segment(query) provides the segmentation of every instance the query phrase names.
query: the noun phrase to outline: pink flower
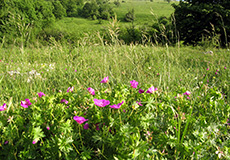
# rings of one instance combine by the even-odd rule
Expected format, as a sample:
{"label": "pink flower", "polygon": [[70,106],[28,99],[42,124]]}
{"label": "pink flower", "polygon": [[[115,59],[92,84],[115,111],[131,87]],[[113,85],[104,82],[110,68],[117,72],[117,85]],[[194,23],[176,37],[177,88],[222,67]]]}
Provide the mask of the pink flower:
{"label": "pink flower", "polygon": [[81,124],[89,120],[84,118],[85,117],[74,116],[73,119],[79,124]]}
{"label": "pink flower", "polygon": [[187,91],[182,95],[186,95],[188,96],[192,93],[188,91]]}
{"label": "pink flower", "polygon": [[138,82],[134,80],[133,80],[131,81],[130,81],[132,89],[133,88],[137,88],[138,84]]}
{"label": "pink flower", "polygon": [[74,71],[77,72],[77,70]]}
{"label": "pink flower", "polygon": [[142,102],[137,102],[139,101],[135,102],[139,104],[137,105],[144,106],[140,103]]}
{"label": "pink flower", "polygon": [[144,90],[140,89],[139,88],[139,92],[140,94],[144,93]]}
{"label": "pink flower", "polygon": [[25,101],[21,101],[21,106],[25,108],[28,108],[29,105],[30,107],[31,103],[29,99],[25,99]]}
{"label": "pink flower", "polygon": [[2,111],[6,110],[6,104],[4,102],[3,106],[0,106],[0,111]]}
{"label": "pink flower", "polygon": [[86,124],[82,127],[86,130],[89,128],[89,124],[88,123],[84,123]]}
{"label": "pink flower", "polygon": [[226,67],[223,68],[226,69]]}
{"label": "pink flower", "polygon": [[50,130],[50,127],[48,126],[45,128],[48,130]]}
{"label": "pink flower", "polygon": [[207,68],[207,72],[209,69],[210,68]]}
{"label": "pink flower", "polygon": [[91,95],[95,95],[95,90],[94,89],[89,87],[88,89],[87,87],[87,89]]}
{"label": "pink flower", "polygon": [[100,130],[99,125],[99,123],[97,123],[96,126],[96,130],[100,131],[98,130]]}
{"label": "pink flower", "polygon": [[38,95],[40,99],[42,96],[46,96],[45,95],[43,92],[39,92]]}
{"label": "pink flower", "polygon": [[110,101],[108,100],[103,99],[99,100],[100,99],[94,99],[94,104],[100,107],[105,107],[105,106],[110,104]]}
{"label": "pink flower", "polygon": [[37,142],[37,140],[33,140],[33,142],[31,143],[36,144]]}
{"label": "pink flower", "polygon": [[116,105],[116,104],[110,106],[110,107],[115,109],[119,109],[120,107],[124,102],[123,100],[122,102]]}
{"label": "pink flower", "polygon": [[68,104],[68,101],[64,99],[62,99],[61,102],[62,103]]}
{"label": "pink flower", "polygon": [[10,141],[5,141],[4,144],[8,144],[9,142]]}
{"label": "pink flower", "polygon": [[67,92],[73,92],[74,87],[69,87],[67,90]]}
{"label": "pink flower", "polygon": [[153,87],[153,86],[149,88],[146,93],[153,93],[159,89]]}
{"label": "pink flower", "polygon": [[106,77],[100,82],[103,83],[108,83],[109,79],[108,75],[107,77]]}
{"label": "pink flower", "polygon": [[214,73],[217,75],[217,72]]}

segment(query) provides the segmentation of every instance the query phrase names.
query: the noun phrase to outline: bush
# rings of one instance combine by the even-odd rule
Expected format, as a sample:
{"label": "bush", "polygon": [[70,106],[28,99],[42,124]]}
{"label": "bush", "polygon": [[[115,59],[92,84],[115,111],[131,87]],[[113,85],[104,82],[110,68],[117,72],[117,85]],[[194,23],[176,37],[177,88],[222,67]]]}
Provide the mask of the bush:
{"label": "bush", "polygon": [[[222,45],[223,46],[227,46],[229,41],[230,41],[230,18],[229,20],[230,12],[230,1],[226,0],[217,1],[211,0],[206,1],[202,0],[187,0],[185,1],[180,1],[179,5],[175,4],[172,5],[175,9],[174,16],[175,14],[176,24],[177,28],[180,34],[180,39],[185,42],[183,43],[186,44],[191,44],[195,45],[201,41],[202,41],[203,37],[208,37],[212,36],[216,37],[216,35],[220,35],[220,39],[219,40]],[[213,25],[215,29],[214,31],[213,29]]]}
{"label": "bush", "polygon": [[124,20],[127,22],[133,22],[135,19],[134,9],[133,9],[127,13],[126,14]]}

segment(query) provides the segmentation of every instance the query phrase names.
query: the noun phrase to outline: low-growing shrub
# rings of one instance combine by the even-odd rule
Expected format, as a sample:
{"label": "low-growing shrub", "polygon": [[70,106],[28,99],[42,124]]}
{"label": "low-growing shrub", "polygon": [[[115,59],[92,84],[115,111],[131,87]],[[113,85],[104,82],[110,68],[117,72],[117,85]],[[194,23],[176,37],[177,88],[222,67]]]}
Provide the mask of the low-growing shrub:
{"label": "low-growing shrub", "polygon": [[79,87],[70,87],[65,91],[60,91],[53,95],[47,95],[41,91],[32,99],[21,100],[21,104],[13,103],[12,100],[0,107],[0,127],[1,125],[0,154],[0,158],[17,159],[83,159],[151,159],[162,158],[171,159],[175,158],[184,159],[189,159],[230,158],[230,136],[229,138],[230,124],[229,120],[230,112],[230,106],[216,87],[211,87],[205,83],[205,79],[201,79],[199,86],[188,92],[185,88],[178,86],[175,92],[168,92],[150,85],[139,84],[134,80],[130,81],[131,86],[128,86],[120,84],[114,85],[109,81],[109,77],[105,77],[101,82],[104,87],[100,90],[95,90],[89,86],[87,89]]}

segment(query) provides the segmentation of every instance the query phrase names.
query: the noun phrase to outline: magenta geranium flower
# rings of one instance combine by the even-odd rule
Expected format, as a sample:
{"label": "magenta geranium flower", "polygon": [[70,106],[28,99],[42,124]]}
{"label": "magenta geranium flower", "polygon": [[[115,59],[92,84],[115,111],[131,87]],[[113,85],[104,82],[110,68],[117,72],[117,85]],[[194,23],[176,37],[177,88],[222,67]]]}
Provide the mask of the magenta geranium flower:
{"label": "magenta geranium flower", "polygon": [[187,91],[183,94],[189,96],[191,93],[192,92]]}
{"label": "magenta geranium flower", "polygon": [[109,79],[108,75],[107,77],[106,77],[100,82],[103,83],[108,83]]}
{"label": "magenta geranium flower", "polygon": [[39,92],[38,95],[40,99],[42,96],[46,96],[45,95],[43,92]]}
{"label": "magenta geranium flower", "polygon": [[108,100],[103,99],[99,100],[100,99],[94,99],[94,104],[100,107],[105,107],[105,106],[110,104],[110,101]]}
{"label": "magenta geranium flower", "polygon": [[62,99],[61,102],[62,103],[68,104],[68,101],[64,99]]}
{"label": "magenta geranium flower", "polygon": [[139,92],[140,94],[144,93],[144,90],[140,89],[139,88]]}
{"label": "magenta geranium flower", "polygon": [[136,103],[141,106],[144,106],[141,104],[142,103],[137,101]]}
{"label": "magenta geranium flower", "polygon": [[6,104],[4,102],[3,106],[0,106],[0,111],[2,111],[6,110]]}
{"label": "magenta geranium flower", "polygon": [[87,89],[91,95],[95,95],[95,90],[94,89],[89,87],[88,89],[87,87]]}
{"label": "magenta geranium flower", "polygon": [[31,103],[29,99],[25,99],[25,101],[21,101],[21,106],[25,108],[28,108],[29,105],[30,107]]}
{"label": "magenta geranium flower", "polygon": [[77,123],[81,124],[89,120],[84,118],[85,117],[74,116],[73,118]]}
{"label": "magenta geranium flower", "polygon": [[74,87],[69,87],[67,90],[67,92],[73,92]]}
{"label": "magenta geranium flower", "polygon": [[89,124],[88,123],[84,123],[86,124],[82,127],[86,130],[89,128]]}
{"label": "magenta geranium flower", "polygon": [[133,80],[131,81],[130,81],[132,89],[133,88],[137,88],[138,84],[138,82],[134,80]]}
{"label": "magenta geranium flower", "polygon": [[123,100],[121,103],[112,105],[110,107],[115,109],[119,109],[120,107],[124,102]]}
{"label": "magenta geranium flower", "polygon": [[159,89],[155,88],[153,87],[155,86],[153,86],[149,88],[146,93],[153,93]]}

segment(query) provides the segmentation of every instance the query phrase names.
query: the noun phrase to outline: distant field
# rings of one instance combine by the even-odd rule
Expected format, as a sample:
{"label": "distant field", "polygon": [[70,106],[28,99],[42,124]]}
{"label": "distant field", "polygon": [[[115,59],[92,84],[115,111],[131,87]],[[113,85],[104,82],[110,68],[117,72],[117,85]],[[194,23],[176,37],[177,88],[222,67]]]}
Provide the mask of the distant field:
{"label": "distant field", "polygon": [[[120,25],[131,25],[131,23],[124,22],[123,20],[126,13],[134,7],[136,19],[134,23],[136,25],[144,25],[151,24],[155,16],[159,17],[160,16],[164,16],[168,17],[171,13],[172,15],[174,8],[170,5],[173,3],[169,3],[162,1],[155,2],[143,1],[128,1],[125,3],[121,3],[121,7],[114,7],[114,11],[116,12],[118,20],[120,21]],[[72,18],[66,17],[68,18],[64,18],[61,20],[56,22],[54,26],[52,28],[48,28],[46,29],[51,31],[49,32],[54,32],[62,34],[67,35],[79,37],[83,36],[84,32],[89,34],[93,32],[99,31],[99,30],[108,26],[109,25],[109,21],[102,21],[102,25],[101,23],[100,25],[98,20],[93,20],[81,18]],[[150,13],[153,12],[154,16]]]}
{"label": "distant field", "polygon": [[140,1],[128,1],[130,2],[122,3],[121,2],[121,6],[117,8],[113,8],[116,13],[120,21],[123,21],[125,14],[130,10],[134,9],[136,18],[135,23],[138,24],[144,24],[149,23],[153,20],[154,16],[150,13],[152,12],[156,16],[164,16],[168,17],[173,13],[174,9],[171,5],[173,3],[162,2],[158,2]]}

